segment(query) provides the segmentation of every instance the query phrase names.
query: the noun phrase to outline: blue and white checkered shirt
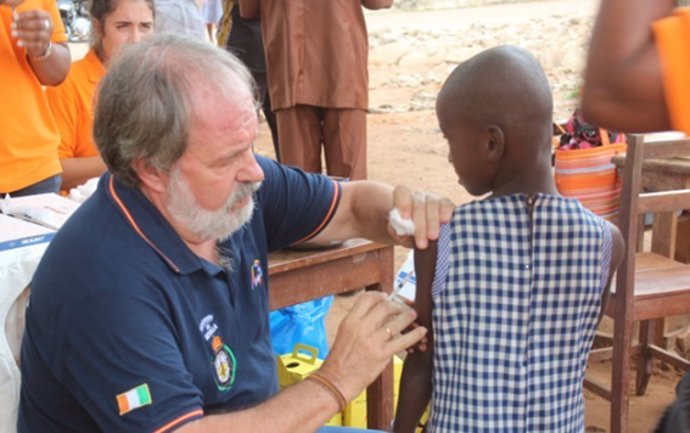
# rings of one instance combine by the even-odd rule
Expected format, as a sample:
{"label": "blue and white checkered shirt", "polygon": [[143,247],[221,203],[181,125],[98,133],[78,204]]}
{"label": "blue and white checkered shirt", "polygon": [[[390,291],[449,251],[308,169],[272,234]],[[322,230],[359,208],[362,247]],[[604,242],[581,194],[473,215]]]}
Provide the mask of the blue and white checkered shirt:
{"label": "blue and white checkered shirt", "polygon": [[434,365],[432,412],[429,425],[433,433],[482,432],[584,432],[583,376],[600,309],[602,291],[607,280],[611,249],[610,231],[606,222],[581,206],[576,200],[541,194],[528,197],[522,193],[467,204],[456,209],[451,223],[442,230],[433,295]]}

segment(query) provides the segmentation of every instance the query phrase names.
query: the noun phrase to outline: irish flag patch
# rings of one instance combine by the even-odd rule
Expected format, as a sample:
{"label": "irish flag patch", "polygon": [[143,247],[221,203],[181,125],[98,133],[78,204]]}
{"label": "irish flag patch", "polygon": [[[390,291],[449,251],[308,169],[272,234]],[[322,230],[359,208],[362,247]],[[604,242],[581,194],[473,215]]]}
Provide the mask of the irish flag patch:
{"label": "irish flag patch", "polygon": [[148,384],[144,383],[130,390],[116,396],[116,398],[119,410],[119,415],[121,416],[131,411],[151,404],[152,400]]}

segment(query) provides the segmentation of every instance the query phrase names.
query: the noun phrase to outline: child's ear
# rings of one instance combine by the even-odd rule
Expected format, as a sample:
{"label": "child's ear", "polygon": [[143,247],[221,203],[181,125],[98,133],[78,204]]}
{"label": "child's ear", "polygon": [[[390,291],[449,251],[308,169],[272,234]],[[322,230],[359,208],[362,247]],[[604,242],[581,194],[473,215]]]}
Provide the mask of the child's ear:
{"label": "child's ear", "polygon": [[486,148],[489,161],[494,162],[498,162],[503,158],[505,151],[505,137],[501,128],[496,125],[489,125],[486,130],[487,134]]}

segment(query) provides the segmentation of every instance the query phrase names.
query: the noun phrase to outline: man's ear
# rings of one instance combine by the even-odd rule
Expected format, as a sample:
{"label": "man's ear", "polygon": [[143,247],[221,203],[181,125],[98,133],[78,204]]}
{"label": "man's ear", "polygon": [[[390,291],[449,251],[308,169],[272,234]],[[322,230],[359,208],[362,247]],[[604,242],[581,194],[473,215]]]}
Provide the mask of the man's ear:
{"label": "man's ear", "polygon": [[487,139],[486,142],[486,148],[489,161],[493,162],[497,162],[501,160],[505,153],[505,137],[501,127],[495,125],[489,125],[486,130]]}
{"label": "man's ear", "polygon": [[148,162],[142,159],[137,159],[132,162],[132,167],[136,172],[142,185],[151,190],[160,193],[164,193],[167,188],[167,181],[169,177],[168,173],[154,166]]}

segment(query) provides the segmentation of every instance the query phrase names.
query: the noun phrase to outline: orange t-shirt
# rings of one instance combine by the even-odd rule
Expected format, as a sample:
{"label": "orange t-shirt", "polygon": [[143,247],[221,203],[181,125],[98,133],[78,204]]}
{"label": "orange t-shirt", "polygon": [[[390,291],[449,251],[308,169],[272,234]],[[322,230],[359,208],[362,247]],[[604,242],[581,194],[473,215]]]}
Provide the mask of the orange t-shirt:
{"label": "orange t-shirt", "polygon": [[59,158],[90,157],[100,155],[94,143],[92,132],[94,99],[98,83],[105,74],[106,70],[94,50],[90,50],[84,58],[72,64],[67,79],[57,87],[46,88],[46,96],[60,133],[61,139],[58,151]]}
{"label": "orange t-shirt", "polygon": [[[57,149],[59,142],[59,134],[46,100],[41,84],[31,68],[24,49],[17,46],[17,39],[11,36],[12,8],[3,5],[0,9],[0,93],[0,192],[11,192],[31,185],[61,172],[61,168],[57,155]],[[17,12],[39,9],[48,11],[51,15],[54,28],[51,40],[55,43],[66,41],[66,36],[55,0],[27,0],[17,7]]]}
{"label": "orange t-shirt", "polygon": [[690,8],[678,8],[674,14],[658,21],[653,24],[653,29],[660,58],[664,88],[667,104],[673,128],[690,134]]}

